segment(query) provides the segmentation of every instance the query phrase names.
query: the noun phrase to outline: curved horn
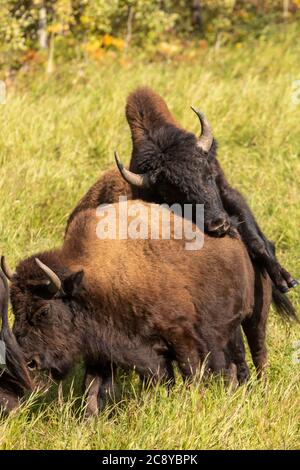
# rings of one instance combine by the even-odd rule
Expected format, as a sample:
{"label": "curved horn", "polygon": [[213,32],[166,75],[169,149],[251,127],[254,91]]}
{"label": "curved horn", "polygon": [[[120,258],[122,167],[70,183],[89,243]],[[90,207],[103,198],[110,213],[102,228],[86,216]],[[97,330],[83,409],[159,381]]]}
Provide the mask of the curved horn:
{"label": "curved horn", "polygon": [[149,188],[150,186],[150,182],[147,173],[143,174],[136,174],[125,168],[119,158],[117,151],[116,150],[114,154],[115,156],[115,160],[118,168],[124,180],[128,183],[134,186],[141,187]]}
{"label": "curved horn", "polygon": [[[0,307],[1,311],[0,311],[2,323],[1,333],[4,329],[7,329],[9,325],[8,322],[8,313],[9,293],[9,289],[7,281],[7,277],[5,273],[1,271],[0,272],[0,277],[2,281],[4,289],[3,296],[0,300]],[[3,256],[0,260],[2,261]]]}
{"label": "curved horn", "polygon": [[49,286],[48,287],[50,291],[54,294],[62,290],[62,285],[61,281],[57,275],[47,266],[43,263],[37,258],[35,258],[36,263],[46,275],[50,282]]}
{"label": "curved horn", "polygon": [[7,278],[8,280],[12,281],[12,279],[16,273],[11,270],[7,264],[4,256],[1,256],[1,268],[3,272]]}
{"label": "curved horn", "polygon": [[207,153],[210,149],[213,142],[213,136],[212,129],[209,123],[202,112],[191,106],[191,108],[195,113],[198,117],[200,121],[202,130],[200,138],[198,139],[197,146],[202,150]]}

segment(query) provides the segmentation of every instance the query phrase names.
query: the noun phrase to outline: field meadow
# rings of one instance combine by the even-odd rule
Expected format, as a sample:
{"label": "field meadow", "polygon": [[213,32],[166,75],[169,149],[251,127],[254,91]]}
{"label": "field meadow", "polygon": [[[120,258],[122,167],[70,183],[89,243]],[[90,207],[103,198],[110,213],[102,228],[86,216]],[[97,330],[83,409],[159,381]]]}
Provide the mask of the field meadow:
{"label": "field meadow", "polygon": [[[8,87],[6,104],[0,105],[0,251],[13,267],[23,257],[61,244],[68,215],[79,199],[102,172],[114,165],[113,153],[116,147],[125,163],[130,158],[131,140],[124,113],[125,98],[137,85],[148,85],[164,96],[175,116],[188,129],[198,134],[199,123],[190,109],[191,103],[205,112],[211,123],[219,143],[219,158],[231,183],[245,194],[267,236],[276,242],[279,259],[296,277],[300,278],[300,99],[297,105],[296,80],[300,80],[299,37],[292,27],[267,41],[202,50],[192,59],[147,62],[136,59],[60,64],[50,76],[42,71],[22,71]],[[63,395],[58,399],[54,389],[47,397],[35,395],[16,413],[7,418],[0,418],[0,449],[295,449],[300,447],[300,366],[297,362],[293,344],[300,339],[300,326],[283,323],[272,309],[268,327],[269,366],[267,380],[262,383],[256,381],[252,370],[251,384],[235,390],[225,388],[221,381],[212,381],[206,389],[201,382],[188,389],[179,380],[169,396],[163,388],[142,391],[136,376],[120,377],[123,390],[122,399],[97,418],[85,419],[81,389],[81,368],[65,382]],[[300,286],[289,294],[300,313]]]}

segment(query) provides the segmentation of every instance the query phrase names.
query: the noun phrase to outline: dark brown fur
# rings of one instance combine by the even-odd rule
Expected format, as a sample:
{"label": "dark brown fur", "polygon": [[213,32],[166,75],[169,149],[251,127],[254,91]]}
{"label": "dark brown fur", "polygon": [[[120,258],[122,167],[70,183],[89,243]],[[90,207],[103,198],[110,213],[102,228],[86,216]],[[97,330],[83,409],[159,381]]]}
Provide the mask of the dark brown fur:
{"label": "dark brown fur", "polygon": [[[194,135],[186,131],[176,122],[163,99],[149,88],[141,87],[136,90],[127,98],[126,115],[131,131],[133,146],[130,169],[137,173],[148,173],[151,184],[151,189],[123,186],[125,195],[151,202],[172,204],[177,203],[183,204],[188,203],[198,204],[203,203],[205,207],[205,229],[209,230],[219,220],[229,216],[233,226],[236,225],[252,259],[260,266],[262,272],[267,271],[273,282],[273,300],[279,312],[287,317],[297,319],[296,312],[288,298],[282,296],[280,292],[295,286],[297,281],[281,266],[276,258],[274,244],[267,239],[259,227],[244,197],[236,190],[230,186],[216,157],[217,144],[214,139],[210,152],[206,155],[196,147],[197,140]],[[121,190],[121,183],[116,183],[119,178],[111,171],[106,174],[89,190],[71,216],[70,221],[81,207],[91,208],[106,202],[115,201]],[[112,182],[108,183],[109,178],[117,187],[117,192],[112,187]],[[103,190],[106,185],[109,191]]]}
{"label": "dark brown fur", "polygon": [[[82,208],[94,208],[107,202],[117,201],[122,194],[130,198],[140,198],[147,201],[172,204],[176,202],[182,203],[205,203],[206,218],[215,220],[224,216],[223,211],[226,210],[233,223],[237,222],[238,228],[257,270],[264,274],[266,269],[278,286],[282,283],[282,275],[292,280],[279,264],[275,257],[275,251],[272,243],[268,241],[259,228],[243,196],[229,185],[216,157],[216,144],[215,140],[208,155],[203,154],[195,147],[196,137],[182,129],[172,116],[164,100],[150,89],[144,87],[138,89],[128,97],[126,109],[126,116],[131,130],[133,147],[130,169],[136,173],[148,172],[153,185],[150,189],[130,187],[122,182],[117,170],[111,170],[103,175],[84,197],[70,216],[68,224]],[[234,361],[240,360],[239,378],[241,382],[247,379],[248,369],[242,358],[245,354],[240,331],[237,331],[230,355]],[[290,301],[273,284],[273,301],[278,312],[285,318],[296,318],[296,313]],[[208,181],[209,175],[213,175],[215,183]],[[205,200],[203,196],[204,191],[208,195]]]}
{"label": "dark brown fur", "polygon": [[66,230],[68,229],[69,225],[79,212],[87,209],[94,208],[96,209],[100,204],[110,204],[119,202],[119,198],[125,196],[129,199],[132,199],[132,191],[130,186],[120,176],[119,172],[114,168],[105,172],[88,191],[79,202],[69,217]]}
{"label": "dark brown fur", "polygon": [[[208,232],[216,221],[223,220],[225,211],[235,223],[249,252],[250,256],[266,270],[277,288],[283,292],[296,285],[297,281],[281,266],[276,258],[273,244],[265,237],[249,207],[244,197],[236,190],[230,186],[216,157],[217,146],[215,139],[210,150],[207,155],[197,148],[195,136],[181,128],[175,121],[163,99],[148,87],[141,87],[136,90],[127,98],[126,115],[131,131],[133,147],[129,169],[136,173],[148,173],[151,183],[151,189],[133,188],[133,196],[141,199],[160,203],[165,202],[172,205],[174,202],[185,203],[191,202],[197,204],[203,203],[205,207],[205,228]],[[290,304],[290,316],[295,317],[295,312]]]}
{"label": "dark brown fur", "polygon": [[[128,187],[124,188],[124,180],[117,169],[113,169],[103,175],[82,199],[80,204],[75,209],[71,215],[67,225],[66,234],[68,231],[70,222],[73,220],[75,214],[79,214],[82,207],[88,208],[96,210],[99,205],[104,204],[108,201],[118,200],[119,197],[126,195],[130,198],[130,189],[129,184],[125,183]],[[241,370],[238,369],[240,382],[247,380],[248,374],[248,369],[246,363],[241,359],[245,356],[243,344],[242,340],[238,341],[237,338],[241,338],[241,333],[237,330],[233,350],[230,354],[233,362],[237,363],[239,360]],[[279,314],[288,318],[291,316],[291,304],[289,300],[273,287],[273,302],[275,297],[275,306]],[[261,272],[261,268],[259,264],[254,264],[256,273]],[[265,326],[261,332],[263,339],[265,334]],[[264,315],[261,320],[262,324],[264,323],[266,317]],[[256,321],[259,326],[260,322],[258,318]],[[263,292],[259,292],[259,299]],[[107,184],[108,180],[110,183],[108,188]]]}
{"label": "dark brown fur", "polygon": [[[84,358],[87,368],[87,384],[91,372],[97,376],[103,387],[111,389],[112,379],[111,370],[112,364],[125,369],[135,369],[142,377],[172,382],[174,378],[171,362],[176,360],[184,378],[191,378],[208,354],[208,368],[217,373],[229,369],[231,360],[226,355],[228,343],[234,335],[241,322],[247,322],[249,332],[248,339],[258,372],[262,371],[266,361],[265,346],[265,326],[270,300],[270,281],[255,273],[246,250],[240,240],[227,237],[221,239],[205,236],[204,249],[197,251],[188,251],[184,249],[185,240],[101,240],[96,237],[96,225],[98,221],[94,209],[79,212],[69,226],[62,249],[36,255],[57,273],[63,282],[63,292],[52,298],[44,287],[36,287],[37,280],[43,282],[43,274],[32,257],[23,261],[18,265],[11,289],[11,297],[15,318],[13,331],[26,356],[27,361],[35,360],[38,368],[51,370],[56,377],[63,377],[80,357]],[[256,310],[264,321],[263,325],[256,320]],[[115,205],[117,211],[121,206]]]}
{"label": "dark brown fur", "polygon": [[217,226],[228,219],[223,206],[215,180],[211,176],[210,164],[216,154],[216,144],[214,140],[209,156],[197,147],[197,139],[194,134],[187,132],[176,123],[163,99],[147,87],[142,87],[133,92],[128,98],[126,108],[126,116],[131,130],[133,150],[129,169],[136,173],[147,173],[151,184],[151,188],[132,188],[133,197],[151,202],[172,204],[176,203],[185,204],[205,204],[205,218],[204,222],[205,228],[208,232],[213,231],[213,227]]}

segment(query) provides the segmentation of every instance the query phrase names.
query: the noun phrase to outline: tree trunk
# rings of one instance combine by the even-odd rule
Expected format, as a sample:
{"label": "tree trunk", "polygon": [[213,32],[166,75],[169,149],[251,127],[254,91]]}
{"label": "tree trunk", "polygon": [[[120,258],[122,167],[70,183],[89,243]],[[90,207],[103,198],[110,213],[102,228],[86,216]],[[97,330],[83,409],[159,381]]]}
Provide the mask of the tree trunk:
{"label": "tree trunk", "polygon": [[290,4],[289,0],[283,0],[283,18],[286,19],[289,17],[289,6],[290,8],[289,2]]}
{"label": "tree trunk", "polygon": [[125,45],[124,52],[126,56],[128,53],[129,48],[131,40],[132,34],[132,26],[134,14],[134,10],[133,6],[129,6],[128,13],[127,24],[127,28],[125,40]]}
{"label": "tree trunk", "polygon": [[47,23],[47,11],[44,2],[42,2],[39,11],[38,35],[40,49],[47,49],[48,45]]}
{"label": "tree trunk", "polygon": [[55,34],[53,33],[51,33],[50,42],[49,52],[48,56],[47,67],[47,74],[52,74],[54,70],[54,48]]}
{"label": "tree trunk", "polygon": [[198,32],[203,33],[203,25],[201,11],[201,4],[200,0],[192,0],[191,7],[191,17],[192,25],[194,29],[195,32]]}

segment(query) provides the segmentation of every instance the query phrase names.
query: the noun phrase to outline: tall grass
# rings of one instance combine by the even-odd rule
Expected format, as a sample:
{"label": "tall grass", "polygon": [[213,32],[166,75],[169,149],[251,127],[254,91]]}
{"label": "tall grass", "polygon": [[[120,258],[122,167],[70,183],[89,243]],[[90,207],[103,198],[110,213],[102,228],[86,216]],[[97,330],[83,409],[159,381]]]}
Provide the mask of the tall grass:
{"label": "tall grass", "polygon": [[[163,95],[180,122],[191,131],[198,132],[198,123],[188,106],[194,104],[204,111],[212,124],[219,143],[219,157],[230,181],[246,195],[265,233],[276,242],[279,259],[296,277],[300,278],[299,248],[300,192],[300,106],[292,103],[292,82],[300,78],[298,38],[291,30],[269,42],[259,42],[254,46],[203,51],[195,62],[142,63],[137,60],[124,64],[108,63],[100,65],[90,63],[62,65],[50,78],[42,74],[20,77],[8,91],[7,103],[1,106],[0,123],[0,194],[0,252],[5,254],[12,265],[25,256],[60,244],[67,216],[81,196],[104,170],[113,165],[113,152],[116,147],[124,161],[129,160],[131,146],[130,137],[124,115],[124,104],[128,93],[138,85],[147,84]],[[18,413],[0,421],[0,449],[45,448],[99,449],[166,448],[223,448],[278,448],[293,449],[300,446],[300,365],[292,361],[293,342],[300,338],[300,327],[285,325],[271,312],[268,330],[269,364],[267,384],[254,381],[249,389],[242,387],[236,391],[226,390],[220,382],[212,382],[206,390],[200,385],[187,390],[180,382],[168,397],[163,389],[141,392],[136,378],[125,379],[123,400],[98,418],[86,420],[83,416],[78,374],[73,388],[66,384],[64,402],[34,396]],[[300,288],[289,294],[299,311]]]}

